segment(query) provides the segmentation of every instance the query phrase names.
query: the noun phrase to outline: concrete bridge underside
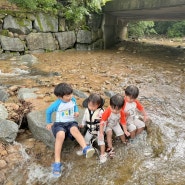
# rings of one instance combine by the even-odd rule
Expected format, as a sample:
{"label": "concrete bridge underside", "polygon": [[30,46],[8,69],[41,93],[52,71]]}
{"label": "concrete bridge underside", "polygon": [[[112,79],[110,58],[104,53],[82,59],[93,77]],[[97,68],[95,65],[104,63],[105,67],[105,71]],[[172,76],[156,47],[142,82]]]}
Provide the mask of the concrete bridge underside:
{"label": "concrete bridge underside", "polygon": [[119,39],[117,38],[122,39],[124,36],[127,23],[132,20],[149,20],[160,21],[181,20],[185,20],[185,0],[131,0],[113,0],[109,2],[108,2],[103,9],[104,17],[103,27],[104,31],[104,38],[105,48],[108,48],[115,44],[115,42]]}

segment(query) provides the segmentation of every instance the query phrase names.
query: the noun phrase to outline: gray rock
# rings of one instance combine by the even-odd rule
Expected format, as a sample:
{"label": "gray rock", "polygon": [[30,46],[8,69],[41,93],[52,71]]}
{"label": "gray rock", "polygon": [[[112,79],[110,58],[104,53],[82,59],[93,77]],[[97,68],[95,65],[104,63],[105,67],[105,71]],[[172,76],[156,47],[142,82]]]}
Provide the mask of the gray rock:
{"label": "gray rock", "polygon": [[7,119],[8,117],[8,112],[6,108],[1,104],[0,105],[0,118],[3,119]]}
{"label": "gray rock", "polygon": [[0,118],[0,140],[4,142],[13,143],[11,142],[15,141],[16,136],[17,138],[18,129],[18,125],[14,122],[13,121],[5,120]]}
{"label": "gray rock", "polygon": [[87,98],[87,95],[82,92],[83,91],[75,90],[74,88],[73,93],[73,94],[81,98]]}
{"label": "gray rock", "polygon": [[25,47],[24,43],[18,38],[12,38],[0,35],[0,40],[2,47],[3,50],[8,51],[24,51]]}
{"label": "gray rock", "polygon": [[92,40],[92,36],[91,31],[85,30],[79,30],[77,34],[77,43],[88,44],[90,44]]}
{"label": "gray rock", "polygon": [[12,32],[14,33],[21,34],[28,34],[30,33],[32,28],[32,24],[31,20],[19,18],[16,18],[10,15],[6,16],[4,20],[3,29],[7,30],[5,29],[7,29]]}
{"label": "gray rock", "polygon": [[36,88],[22,88],[18,90],[18,98],[24,100],[30,98],[37,98],[37,94],[35,93],[33,93],[39,89]]}
{"label": "gray rock", "polygon": [[56,16],[57,17],[48,14],[38,13],[35,20],[33,25],[34,29],[35,29],[39,32],[58,32],[58,17]]}
{"label": "gray rock", "polygon": [[74,45],[76,41],[76,37],[74,31],[69,31],[67,32],[55,33],[56,39],[57,39],[59,43],[60,49],[64,50],[70,48],[72,48]]}
{"label": "gray rock", "polygon": [[5,102],[7,99],[8,101],[9,95],[5,90],[1,89],[0,90],[0,101]]}
{"label": "gray rock", "polygon": [[[28,124],[29,128],[33,135],[33,137],[41,141],[51,148],[54,148],[55,139],[52,133],[52,131],[47,130],[46,127],[46,121],[45,119],[46,115],[45,110],[40,110],[42,111],[33,111],[28,114],[27,117]],[[72,141],[68,138],[67,137],[64,143],[64,150],[68,150],[69,147],[74,147],[76,143]],[[80,109],[79,111],[80,113],[80,115],[76,121],[80,123],[82,119],[84,111]],[[53,123],[55,119],[55,113],[51,116],[53,116]]]}
{"label": "gray rock", "polygon": [[56,49],[55,41],[51,33],[33,33],[29,34],[26,38],[26,40],[28,49],[32,51],[33,50],[38,50],[43,49],[45,50],[52,51]]}
{"label": "gray rock", "polygon": [[106,91],[104,92],[106,96],[111,97],[116,94],[116,92],[110,91]]}

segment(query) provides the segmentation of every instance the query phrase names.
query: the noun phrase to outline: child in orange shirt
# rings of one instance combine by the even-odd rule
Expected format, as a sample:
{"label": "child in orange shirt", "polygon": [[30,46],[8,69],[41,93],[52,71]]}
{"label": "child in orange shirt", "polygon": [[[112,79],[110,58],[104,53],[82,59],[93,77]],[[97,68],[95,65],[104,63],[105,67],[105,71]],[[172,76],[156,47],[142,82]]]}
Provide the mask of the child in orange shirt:
{"label": "child in orange shirt", "polygon": [[[142,105],[137,99],[137,98],[139,94],[139,90],[136,86],[132,85],[129,85],[125,90],[125,99],[124,97],[125,103],[123,107],[123,111],[125,114],[127,126],[127,130],[131,133],[130,134],[131,141],[139,134],[143,131],[145,127],[145,123],[144,123],[148,118],[143,106]],[[137,110],[141,112],[143,115],[143,121],[139,120],[137,114]]]}
{"label": "child in orange shirt", "polygon": [[[100,140],[104,140],[103,134],[105,129],[106,136],[107,134],[107,139],[108,147],[106,151],[111,155],[113,153],[112,138],[113,132],[112,132],[113,130],[115,134],[120,137],[122,142],[124,143],[126,142],[124,133],[128,136],[131,134],[127,131],[126,124],[126,122],[124,113],[122,110],[122,108],[124,104],[124,97],[118,93],[110,98],[110,106],[106,109],[102,115],[102,118],[100,124],[100,133],[99,138]],[[123,130],[122,129],[120,125],[120,123],[123,127]],[[124,132],[122,131],[124,130]]]}

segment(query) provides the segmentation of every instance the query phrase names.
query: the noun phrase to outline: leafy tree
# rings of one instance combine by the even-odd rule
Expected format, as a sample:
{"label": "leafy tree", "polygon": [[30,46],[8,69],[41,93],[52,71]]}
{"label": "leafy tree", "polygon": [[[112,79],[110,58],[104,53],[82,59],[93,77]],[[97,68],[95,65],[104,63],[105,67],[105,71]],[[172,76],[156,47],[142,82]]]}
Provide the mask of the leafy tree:
{"label": "leafy tree", "polygon": [[154,22],[152,21],[140,21],[136,22],[130,22],[128,25],[128,36],[141,37],[145,35],[156,34],[156,32],[153,28],[154,26]]}
{"label": "leafy tree", "polygon": [[101,12],[102,9],[101,8],[107,1],[111,1],[109,0],[69,0],[68,3],[63,10],[64,12],[65,18],[69,21],[75,26],[79,27],[81,25],[85,25],[86,17],[90,15],[90,13],[94,12],[97,13]]}
{"label": "leafy tree", "polygon": [[158,34],[166,35],[169,27],[173,25],[173,22],[166,21],[163,21],[159,22],[155,22],[155,24],[154,28]]}
{"label": "leafy tree", "polygon": [[167,32],[167,36],[172,38],[175,37],[181,37],[185,36],[185,21],[181,21],[179,22],[175,22],[172,26],[168,28]]}

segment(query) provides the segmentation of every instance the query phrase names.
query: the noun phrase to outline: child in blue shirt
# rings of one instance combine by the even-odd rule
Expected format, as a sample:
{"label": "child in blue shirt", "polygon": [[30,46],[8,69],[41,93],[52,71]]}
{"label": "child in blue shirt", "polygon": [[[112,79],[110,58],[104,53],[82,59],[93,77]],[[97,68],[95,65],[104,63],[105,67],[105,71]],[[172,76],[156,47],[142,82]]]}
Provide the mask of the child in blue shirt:
{"label": "child in blue shirt", "polygon": [[[49,130],[52,130],[53,134],[56,138],[55,143],[55,161],[52,165],[53,171],[53,175],[56,176],[60,176],[61,174],[61,169],[62,165],[61,160],[61,152],[63,144],[66,135],[67,136],[72,140],[75,139],[79,143],[83,150],[83,154],[88,158],[92,157],[94,153],[94,149],[89,146],[87,146],[83,136],[82,135],[78,129],[78,123],[74,120],[76,119],[74,118],[79,116],[78,107],[76,103],[76,99],[73,96],[73,90],[71,86],[69,84],[65,83],[61,83],[56,86],[54,90],[54,94],[59,98],[49,106],[46,111],[46,120],[47,124],[46,128]],[[54,123],[52,121],[52,113],[56,111],[56,119]]]}

